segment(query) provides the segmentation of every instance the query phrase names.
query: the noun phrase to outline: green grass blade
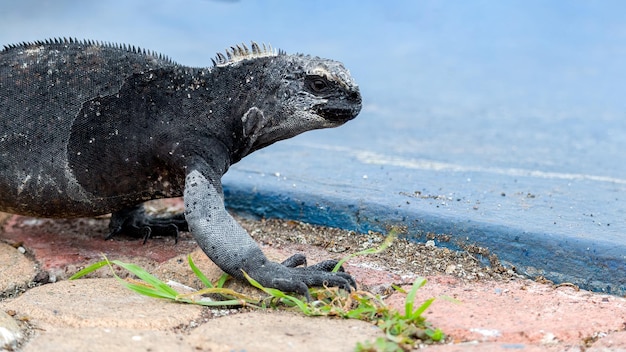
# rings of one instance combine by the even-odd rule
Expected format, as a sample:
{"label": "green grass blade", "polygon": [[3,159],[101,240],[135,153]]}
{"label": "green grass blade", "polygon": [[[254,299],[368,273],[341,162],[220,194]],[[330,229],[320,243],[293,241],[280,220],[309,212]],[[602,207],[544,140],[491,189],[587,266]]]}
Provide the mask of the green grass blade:
{"label": "green grass blade", "polygon": [[222,288],[227,280],[230,278],[230,275],[229,275],[225,273],[223,274],[222,274],[216,283],[215,286],[219,288]]}
{"label": "green grass blade", "polygon": [[407,294],[407,291],[400,286],[399,286],[395,284],[391,284],[391,287],[396,291],[400,293]]}
{"label": "green grass blade", "polygon": [[256,308],[260,308],[253,304],[249,303],[245,301],[233,299],[233,300],[216,301],[204,300],[178,300],[180,302],[199,305],[213,307],[243,307],[241,306]]}
{"label": "green grass blade", "polygon": [[142,268],[134,264],[125,263],[115,259],[111,262],[123,268],[132,273],[150,285],[167,295],[174,297],[178,296],[178,292],[169,286],[165,283],[154,276],[150,274]]}
{"label": "green grass blade", "polygon": [[418,277],[414,282],[405,300],[405,317],[411,317],[413,314],[413,307],[416,294],[418,289],[422,287],[426,284],[427,280],[424,278]]}
{"label": "green grass blade", "polygon": [[74,280],[80,278],[105,266],[109,263],[106,259],[102,261],[98,262],[91,265],[79,271],[70,277],[69,280]]}
{"label": "green grass blade", "polygon": [[349,260],[357,256],[374,254],[379,253],[383,251],[389,247],[398,236],[399,232],[398,228],[393,228],[387,235],[385,239],[381,245],[375,248],[371,248],[367,249],[354,253],[350,254],[338,261],[337,265],[333,268],[332,272],[337,272],[342,265]]}
{"label": "green grass blade", "polygon": [[435,298],[430,298],[423,302],[412,314],[414,318],[420,317],[424,311],[429,308],[432,303],[434,302]]}
{"label": "green grass blade", "polygon": [[188,255],[188,263],[190,267],[194,273],[205,286],[211,288],[213,287],[213,285],[204,274],[199,270],[193,261],[191,255]]}
{"label": "green grass blade", "polygon": [[137,284],[128,282],[120,278],[119,278],[124,286],[140,294],[151,297],[156,298],[163,298],[173,300],[175,300],[176,296],[169,293],[156,288],[147,286],[142,284]]}
{"label": "green grass blade", "polygon": [[430,337],[433,341],[438,342],[444,339],[445,338],[445,334],[439,329],[426,329],[424,332],[426,335]]}

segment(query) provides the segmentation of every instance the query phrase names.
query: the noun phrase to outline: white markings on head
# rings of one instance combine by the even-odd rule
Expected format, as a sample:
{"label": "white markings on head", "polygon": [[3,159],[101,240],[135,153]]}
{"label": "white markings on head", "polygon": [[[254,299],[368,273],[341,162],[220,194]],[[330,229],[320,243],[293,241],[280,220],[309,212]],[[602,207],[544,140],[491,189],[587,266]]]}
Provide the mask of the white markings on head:
{"label": "white markings on head", "polygon": [[307,72],[308,75],[315,75],[326,78],[328,80],[337,83],[346,89],[351,89],[357,85],[353,83],[348,71],[342,68],[341,70],[336,70],[336,72],[331,72],[327,67],[321,66],[316,66]]}

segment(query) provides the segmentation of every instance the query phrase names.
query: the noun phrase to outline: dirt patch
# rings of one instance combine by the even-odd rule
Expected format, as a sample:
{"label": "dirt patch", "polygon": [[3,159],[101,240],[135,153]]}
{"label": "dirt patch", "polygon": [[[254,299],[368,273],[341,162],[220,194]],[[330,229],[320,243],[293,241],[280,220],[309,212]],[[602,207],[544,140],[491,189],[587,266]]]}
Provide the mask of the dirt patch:
{"label": "dirt patch", "polygon": [[[448,275],[453,276],[464,282],[470,282],[489,279],[496,280],[511,280],[521,278],[513,269],[504,267],[494,254],[490,254],[487,249],[469,245],[465,251],[457,251],[437,246],[435,240],[429,240],[424,243],[419,243],[402,238],[398,238],[389,249],[381,253],[353,259],[352,263],[366,262],[402,276],[409,275],[431,276],[442,275]],[[245,227],[257,242],[274,247],[305,245],[320,247],[329,252],[337,254],[337,258],[365,249],[377,247],[384,241],[385,235],[378,233],[361,234],[350,231],[313,225],[296,221],[271,219],[258,221],[239,217],[238,221]],[[485,265],[486,260],[490,265]]]}

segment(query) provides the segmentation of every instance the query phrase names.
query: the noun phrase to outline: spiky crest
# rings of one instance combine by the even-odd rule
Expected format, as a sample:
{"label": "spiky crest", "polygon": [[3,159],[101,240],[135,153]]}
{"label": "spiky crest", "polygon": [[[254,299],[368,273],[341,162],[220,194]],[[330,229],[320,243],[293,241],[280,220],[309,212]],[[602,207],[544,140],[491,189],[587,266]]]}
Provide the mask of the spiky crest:
{"label": "spiky crest", "polygon": [[22,43],[4,45],[2,51],[25,48],[36,46],[49,45],[76,45],[95,46],[107,48],[111,48],[123,50],[132,53],[153,57],[166,62],[174,64],[175,62],[168,57],[162,54],[156,52],[125,44],[98,41],[96,40],[80,40],[76,38],[71,38],[64,37],[62,38],[58,37],[56,38],[52,38],[30,42],[20,42]]}
{"label": "spiky crest", "polygon": [[225,50],[225,53],[217,53],[215,58],[212,61],[214,66],[226,66],[243,60],[261,57],[270,57],[286,54],[281,50],[276,50],[270,45],[261,44],[260,45],[253,41],[251,43],[251,50],[244,44],[233,46]]}

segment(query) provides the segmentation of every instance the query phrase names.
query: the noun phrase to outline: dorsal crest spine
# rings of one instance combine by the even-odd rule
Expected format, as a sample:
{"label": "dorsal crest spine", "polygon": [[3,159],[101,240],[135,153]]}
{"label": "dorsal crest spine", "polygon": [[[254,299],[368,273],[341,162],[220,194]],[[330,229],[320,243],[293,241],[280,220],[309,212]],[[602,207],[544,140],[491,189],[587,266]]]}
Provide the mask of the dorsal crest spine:
{"label": "dorsal crest spine", "polygon": [[214,66],[227,66],[234,63],[248,59],[252,59],[262,57],[269,57],[281,55],[285,55],[283,51],[274,49],[271,45],[260,44],[260,45],[255,42],[251,42],[251,50],[244,44],[233,46],[225,50],[225,53],[217,53],[215,58],[212,61]]}
{"label": "dorsal crest spine", "polygon": [[20,42],[22,43],[3,45],[3,51],[4,51],[35,46],[56,45],[74,45],[95,46],[118,49],[137,54],[153,57],[173,64],[173,60],[166,56],[157,52],[143,49],[132,45],[122,44],[92,40],[80,40],[76,38],[68,37],[70,38],[64,37],[63,38],[57,37],[43,40],[39,40],[30,42]]}

